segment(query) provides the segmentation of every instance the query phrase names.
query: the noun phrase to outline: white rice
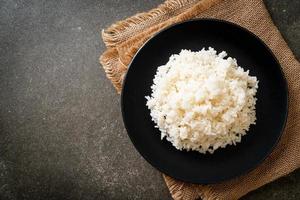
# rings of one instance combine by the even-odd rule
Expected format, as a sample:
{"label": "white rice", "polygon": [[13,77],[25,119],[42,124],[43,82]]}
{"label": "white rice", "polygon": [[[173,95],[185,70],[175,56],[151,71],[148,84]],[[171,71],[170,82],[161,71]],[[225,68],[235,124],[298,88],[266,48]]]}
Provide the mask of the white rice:
{"label": "white rice", "polygon": [[249,76],[249,71],[245,71],[237,65],[236,59],[229,57],[225,59],[228,54],[224,51],[218,54],[212,47],[207,50],[203,49],[201,51],[195,52],[188,50],[182,50],[179,54],[175,54],[171,56],[166,64],[158,68],[151,87],[152,91],[151,96],[147,96],[147,106],[150,110],[152,120],[156,123],[156,127],[160,130],[162,140],[165,136],[178,150],[194,150],[203,153],[209,152],[213,153],[216,149],[241,142],[241,137],[246,134],[251,124],[255,124],[256,118],[255,114],[256,94],[258,86],[257,78],[253,76]]}

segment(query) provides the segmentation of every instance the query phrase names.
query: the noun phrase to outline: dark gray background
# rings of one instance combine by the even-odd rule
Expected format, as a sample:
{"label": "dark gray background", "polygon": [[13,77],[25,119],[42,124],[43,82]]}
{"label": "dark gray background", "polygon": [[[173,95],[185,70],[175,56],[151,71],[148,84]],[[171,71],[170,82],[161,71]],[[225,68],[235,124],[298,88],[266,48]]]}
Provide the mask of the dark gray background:
{"label": "dark gray background", "polygon": [[[0,199],[138,199],[171,199],[168,191],[159,172],[150,166],[136,151],[128,138],[121,119],[119,98],[98,62],[99,55],[105,48],[100,38],[100,31],[115,21],[149,9],[159,4],[163,0],[81,0],[55,1],[33,0],[29,1],[21,0],[0,0],[0,191]],[[295,54],[299,59],[300,55],[300,0],[265,0],[266,4],[275,22]],[[247,195],[244,199],[252,200],[267,199],[300,199],[300,170],[290,175]]]}

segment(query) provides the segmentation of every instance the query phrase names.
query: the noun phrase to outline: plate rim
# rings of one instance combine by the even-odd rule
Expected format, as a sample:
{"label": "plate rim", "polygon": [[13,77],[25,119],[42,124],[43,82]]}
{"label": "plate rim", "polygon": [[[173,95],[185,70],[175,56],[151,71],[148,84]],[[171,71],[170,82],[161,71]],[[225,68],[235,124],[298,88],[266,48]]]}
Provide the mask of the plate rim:
{"label": "plate rim", "polygon": [[[218,183],[245,175],[255,169],[267,159],[276,147],[281,139],[286,128],[288,118],[289,110],[289,92],[288,83],[285,74],[281,65],[274,53],[264,41],[251,31],[244,27],[240,25],[230,21],[214,18],[198,18],[192,19],[176,23],[166,27],[156,33],[148,39],[144,43],[138,50],[133,57],[129,65],[125,74],[122,82],[121,93],[121,99],[120,103],[121,107],[122,120],[125,127],[127,133],[134,147],[145,160],[153,167],[160,172],[166,175],[181,181],[189,183],[198,184],[214,184]],[[176,174],[170,173],[165,170],[162,170],[160,166],[158,166],[152,162],[150,158],[143,153],[140,149],[138,149],[132,137],[132,134],[129,134],[129,130],[125,122],[124,99],[124,91],[126,84],[127,76],[129,72],[134,61],[141,50],[153,39],[163,32],[167,30],[183,24],[188,23],[198,22],[199,21],[208,21],[213,22],[222,23],[238,28],[255,38],[259,43],[261,43],[270,54],[273,58],[279,67],[279,70],[284,82],[284,88],[282,88],[286,94],[286,100],[285,98],[286,103],[284,119],[281,129],[278,136],[276,140],[265,155],[252,166],[240,173],[236,173],[230,176],[226,176],[226,178],[220,178],[212,180],[200,180],[192,179],[188,180],[178,176]]]}

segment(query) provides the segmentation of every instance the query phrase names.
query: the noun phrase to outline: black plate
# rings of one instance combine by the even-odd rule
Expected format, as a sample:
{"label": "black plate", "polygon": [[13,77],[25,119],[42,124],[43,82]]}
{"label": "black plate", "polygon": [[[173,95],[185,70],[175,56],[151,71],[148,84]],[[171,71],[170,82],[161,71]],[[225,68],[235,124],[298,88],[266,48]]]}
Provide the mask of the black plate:
{"label": "black plate", "polygon": [[[247,172],[255,167],[268,156],[277,143],[283,131],[287,117],[288,99],[287,84],[280,66],[273,54],[259,38],[247,30],[235,24],[224,21],[209,19],[202,19],[189,21],[174,25],[160,32],[150,39],[136,54],[130,66],[124,82],[121,103],[124,123],[130,138],[136,148],[147,161],[160,171],[170,176],[184,181],[196,183],[213,183],[232,178]],[[160,131],[155,128],[150,116],[150,112],[147,108],[145,96],[150,95],[150,90],[157,67],[166,63],[171,54],[179,53],[181,49],[189,49],[195,51],[200,50],[204,47],[214,47],[218,52],[225,50],[229,56],[236,58],[240,66],[250,71],[250,75],[258,76],[259,84],[257,95],[256,115],[257,119],[256,125],[252,125],[247,135],[242,138],[242,142],[234,146],[228,146],[223,149],[219,149],[212,154],[203,154],[196,152],[177,151],[170,142],[160,139]]]}

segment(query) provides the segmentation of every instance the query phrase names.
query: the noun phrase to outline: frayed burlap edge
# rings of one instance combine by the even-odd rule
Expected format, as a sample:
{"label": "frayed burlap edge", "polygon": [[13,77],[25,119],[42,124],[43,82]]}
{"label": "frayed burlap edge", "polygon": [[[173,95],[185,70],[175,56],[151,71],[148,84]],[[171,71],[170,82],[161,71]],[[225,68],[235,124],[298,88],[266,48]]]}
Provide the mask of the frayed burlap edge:
{"label": "frayed burlap edge", "polygon": [[179,182],[173,178],[163,174],[163,177],[173,199],[178,200],[183,200],[188,199],[188,200],[192,199],[196,199],[200,198],[204,199],[217,200],[218,196],[216,195],[211,187],[207,185],[201,185]]}
{"label": "frayed burlap edge", "polygon": [[119,44],[130,38],[133,34],[137,34],[145,29],[158,23],[166,20],[177,15],[195,4],[199,0],[167,0],[156,8],[153,9],[147,12],[139,13],[133,16],[126,19],[127,20],[118,21],[108,28],[102,31],[102,38],[107,47],[114,47]]}

